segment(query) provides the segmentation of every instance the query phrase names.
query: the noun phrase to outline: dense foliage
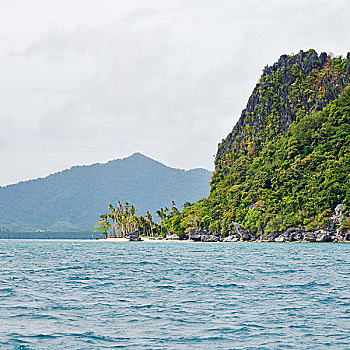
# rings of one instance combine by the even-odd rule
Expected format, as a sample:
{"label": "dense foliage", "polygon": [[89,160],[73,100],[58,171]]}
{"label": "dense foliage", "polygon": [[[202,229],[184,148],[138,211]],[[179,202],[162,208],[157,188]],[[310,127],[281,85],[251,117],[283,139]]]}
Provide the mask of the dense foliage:
{"label": "dense foliage", "polygon": [[[105,236],[105,238],[111,238],[125,237],[133,232],[137,231],[139,235],[150,237],[160,237],[165,238],[167,231],[163,223],[180,213],[174,201],[172,201],[170,209],[168,207],[157,209],[156,214],[160,221],[158,222],[154,221],[152,214],[148,211],[142,216],[136,216],[136,208],[128,203],[122,204],[121,201],[117,201],[118,206],[114,207],[111,203],[108,207],[108,213],[100,215],[100,219],[97,223],[95,232],[97,232],[101,235]],[[184,209],[191,204],[187,202],[183,204]]]}
{"label": "dense foliage", "polygon": [[[291,226],[304,226],[308,231],[324,226],[335,206],[340,203],[345,203],[343,225],[349,225],[350,185],[350,95],[349,76],[350,69],[348,59],[324,57],[322,65],[315,57],[314,51],[310,50],[307,56],[299,54],[288,59],[283,56],[282,65],[278,64],[266,69],[255,90],[241,119],[225,141],[220,144],[216,162],[216,169],[212,178],[210,196],[185,209],[176,216],[166,221],[164,225],[172,232],[185,235],[191,228],[208,229],[225,233],[233,228],[233,222],[239,222],[247,232],[263,233],[280,232]],[[307,72],[305,67],[311,67]]]}
{"label": "dense foliage", "polygon": [[127,158],[111,161],[105,164],[95,164],[88,166],[76,166],[44,178],[24,182],[0,188],[0,225],[12,231],[27,231],[40,230],[59,231],[92,230],[100,213],[105,212],[109,203],[114,203],[118,200],[133,203],[137,209],[137,214],[140,215],[149,210],[153,215],[159,207],[168,205],[173,199],[180,205],[187,201],[195,201],[209,194],[209,183],[210,172],[203,169],[196,169],[187,171],[168,167],[141,154],[135,154]]}

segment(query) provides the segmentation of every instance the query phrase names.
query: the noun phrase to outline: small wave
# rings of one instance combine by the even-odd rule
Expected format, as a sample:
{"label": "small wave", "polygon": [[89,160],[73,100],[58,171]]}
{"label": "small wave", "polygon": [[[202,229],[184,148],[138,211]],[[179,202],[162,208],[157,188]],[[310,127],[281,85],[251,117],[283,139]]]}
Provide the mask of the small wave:
{"label": "small wave", "polygon": [[172,290],[176,289],[176,287],[172,285],[159,285],[157,286],[156,287],[156,288],[161,289],[167,289]]}
{"label": "small wave", "polygon": [[131,308],[136,309],[146,309],[151,308],[155,305],[149,304],[145,304],[143,305],[135,305],[131,306]]}
{"label": "small wave", "polygon": [[61,271],[74,270],[78,270],[84,268],[81,266],[67,266],[65,267],[59,267],[54,270],[57,271]]}

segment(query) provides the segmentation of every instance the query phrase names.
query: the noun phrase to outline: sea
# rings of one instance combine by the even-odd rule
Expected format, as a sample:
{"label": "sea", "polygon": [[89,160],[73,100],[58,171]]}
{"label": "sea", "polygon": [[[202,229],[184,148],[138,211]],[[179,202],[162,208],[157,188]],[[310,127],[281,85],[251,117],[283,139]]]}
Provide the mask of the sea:
{"label": "sea", "polygon": [[350,349],[350,245],[326,243],[228,243],[162,242],[111,242],[100,240],[26,240],[2,239],[0,243],[0,349],[237,349]]}

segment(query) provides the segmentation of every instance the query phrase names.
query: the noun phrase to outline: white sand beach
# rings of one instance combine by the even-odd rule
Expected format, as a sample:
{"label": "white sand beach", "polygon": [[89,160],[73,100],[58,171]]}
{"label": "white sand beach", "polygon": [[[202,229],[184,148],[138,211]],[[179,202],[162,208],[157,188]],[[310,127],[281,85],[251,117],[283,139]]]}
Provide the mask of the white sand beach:
{"label": "white sand beach", "polygon": [[[122,242],[129,242],[130,240],[126,238],[122,237],[110,237],[106,238],[100,238],[97,240],[101,241],[105,241]],[[146,237],[141,237],[141,241],[150,242],[168,241],[170,240],[162,239],[157,239]]]}

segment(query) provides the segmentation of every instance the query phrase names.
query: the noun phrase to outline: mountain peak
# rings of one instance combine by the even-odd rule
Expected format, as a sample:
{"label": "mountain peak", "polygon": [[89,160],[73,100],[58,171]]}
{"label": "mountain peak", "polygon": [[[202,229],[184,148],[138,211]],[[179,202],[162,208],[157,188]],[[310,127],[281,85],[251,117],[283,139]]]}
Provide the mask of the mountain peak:
{"label": "mountain peak", "polygon": [[215,161],[216,169],[221,168],[220,163],[225,162],[225,156],[231,153],[236,154],[241,151],[249,155],[259,153],[267,142],[274,140],[277,136],[286,132],[291,124],[304,115],[322,110],[329,102],[338,98],[350,80],[350,66],[347,59],[341,57],[334,57],[323,52],[319,55],[315,50],[311,49],[305,52],[301,50],[298,54],[283,55],[271,66],[266,66],[248,101],[246,108],[242,112],[240,118],[227,137],[219,146]]}
{"label": "mountain peak", "polygon": [[[100,214],[106,210],[106,205],[119,201],[132,203],[137,208],[139,215],[143,215],[147,210],[153,212],[162,207],[169,206],[173,199],[179,207],[186,202],[193,202],[208,195],[210,172],[204,169],[196,172],[183,170],[169,167],[140,153],[137,152],[125,158],[113,160],[107,163],[98,163],[82,166],[76,166],[43,178],[36,179],[5,187],[0,187],[0,225],[12,230],[23,231],[37,229],[54,230],[91,229],[97,221]],[[23,216],[19,218],[17,212],[19,206],[21,207]]]}

